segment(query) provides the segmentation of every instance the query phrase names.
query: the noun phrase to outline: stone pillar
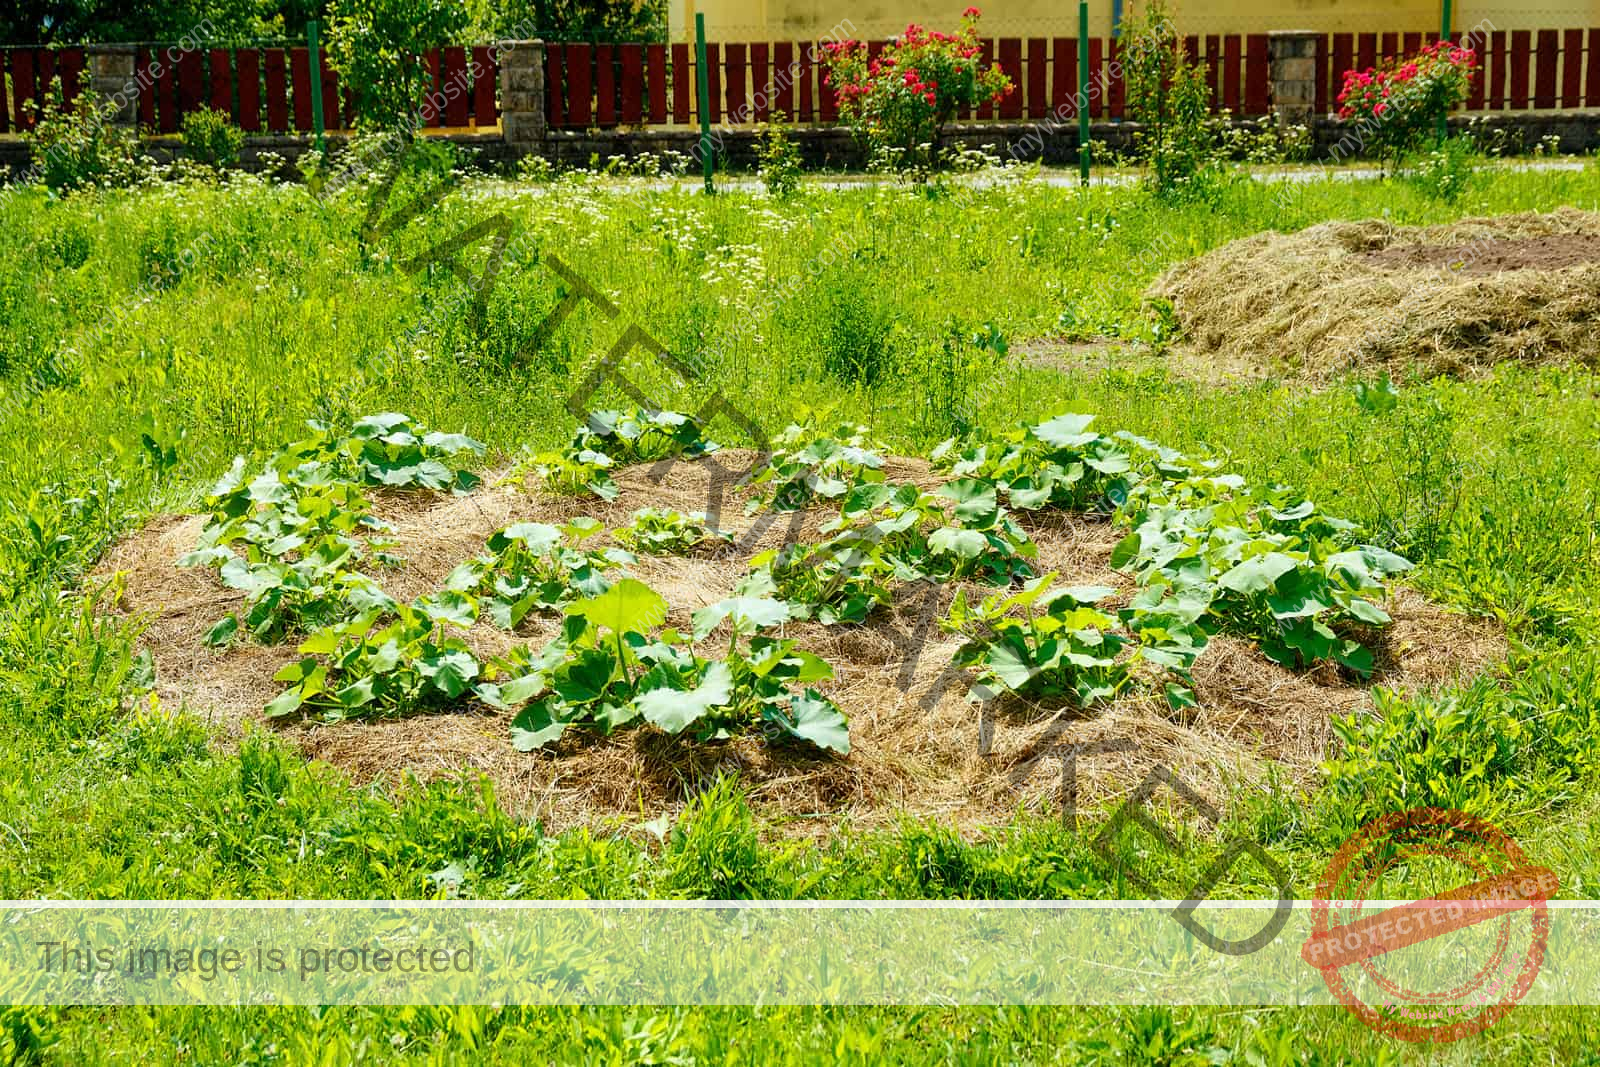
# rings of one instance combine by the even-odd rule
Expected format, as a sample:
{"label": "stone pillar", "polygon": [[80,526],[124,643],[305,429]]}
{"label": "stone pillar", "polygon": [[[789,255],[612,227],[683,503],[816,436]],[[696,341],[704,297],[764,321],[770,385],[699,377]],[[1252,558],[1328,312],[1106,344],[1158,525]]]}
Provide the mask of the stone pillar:
{"label": "stone pillar", "polygon": [[98,96],[102,120],[112,125],[132,127],[137,123],[137,105],[139,88],[135,78],[135,48],[130,45],[106,44],[85,45],[88,86]]}
{"label": "stone pillar", "polygon": [[1323,35],[1309,31],[1276,31],[1269,33],[1270,78],[1270,102],[1280,125],[1308,125],[1314,116],[1318,73],[1316,67],[1317,46]]}
{"label": "stone pillar", "polygon": [[500,114],[504,140],[516,156],[542,152],[547,130],[545,103],[545,45],[541,40],[502,42],[500,61]]}

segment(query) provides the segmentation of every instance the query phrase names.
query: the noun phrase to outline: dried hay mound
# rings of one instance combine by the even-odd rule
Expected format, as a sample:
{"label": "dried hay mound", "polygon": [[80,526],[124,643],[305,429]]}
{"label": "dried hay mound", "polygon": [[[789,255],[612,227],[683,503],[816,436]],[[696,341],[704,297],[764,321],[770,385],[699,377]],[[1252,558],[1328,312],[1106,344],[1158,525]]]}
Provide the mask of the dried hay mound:
{"label": "dried hay mound", "polygon": [[[719,772],[738,773],[763,811],[789,833],[819,834],[846,820],[871,826],[908,813],[972,828],[1003,822],[1022,804],[1054,811],[1060,786],[1058,745],[1133,737],[1138,751],[1079,759],[1080,804],[1116,801],[1160,762],[1219,804],[1240,784],[1262,780],[1269,759],[1307,783],[1330,741],[1329,718],[1367,706],[1367,686],[1329,667],[1298,673],[1273,665],[1249,642],[1219,636],[1195,666],[1199,707],[1175,714],[1159,698],[1133,697],[1087,711],[1002,705],[982,726],[957,677],[943,674],[959,642],[930,624],[929,609],[947,610],[955,588],[940,588],[936,606],[911,591],[868,626],[791,625],[789,633],[836,666],[837,678],[821,686],[849,715],[853,752],[843,759],[745,737],[719,746],[694,745],[643,727],[606,739],[572,732],[550,753],[518,754],[509,741],[509,715],[487,708],[326,725],[312,720],[271,724],[310,757],[335,764],[361,784],[485,774],[504,804],[551,827],[629,825],[681,807],[699,784]],[[113,611],[139,617],[157,666],[159,696],[208,719],[224,738],[238,737],[279,689],[272,674],[297,657],[292,643],[215,650],[202,643],[211,624],[241,603],[207,568],[179,569],[174,561],[194,545],[203,517],[164,516],[112,548],[97,570],[101,578],[120,573],[123,592]],[[376,573],[392,596],[408,598],[435,590],[455,563],[480,551],[489,534],[513,520],[556,521],[585,513],[614,528],[643,506],[707,511],[713,460],[674,463],[658,482],[647,465],[620,471],[616,501],[577,500],[510,488],[485,488],[464,497],[380,493],[374,507],[396,526],[396,548],[405,565]],[[1404,589],[1395,595],[1375,682],[1403,688],[1436,685],[1477,674],[1504,657],[1505,637],[1494,624],[1447,613]],[[633,572],[669,599],[669,623],[687,629],[691,610],[726,596],[755,552],[781,544],[791,523],[780,515],[745,554],[642,557]],[[1040,550],[1039,571],[1058,571],[1067,583],[1132,587],[1108,562],[1120,533],[1106,523],[1056,513],[1023,516]],[[515,636],[481,623],[467,637],[481,657],[493,656],[517,641],[539,645],[557,632],[554,620],[534,618]],[[941,482],[920,460],[890,460],[887,476],[932,488]],[[739,495],[728,494],[721,509],[720,526],[740,534],[751,526]],[[795,513],[800,536],[812,538],[831,513]],[[750,454],[720,453],[714,460],[733,473],[749,467]],[[919,656],[910,656],[921,625],[927,638]]]}
{"label": "dried hay mound", "polygon": [[1324,223],[1291,235],[1267,232],[1237,241],[1170,269],[1149,292],[1170,301],[1192,347],[1189,358],[1257,374],[1290,372],[1318,379],[1375,367],[1468,377],[1502,361],[1600,364],[1600,215],[1563,207],[1552,213],[1522,213],[1427,227],[1399,227],[1382,220]]}

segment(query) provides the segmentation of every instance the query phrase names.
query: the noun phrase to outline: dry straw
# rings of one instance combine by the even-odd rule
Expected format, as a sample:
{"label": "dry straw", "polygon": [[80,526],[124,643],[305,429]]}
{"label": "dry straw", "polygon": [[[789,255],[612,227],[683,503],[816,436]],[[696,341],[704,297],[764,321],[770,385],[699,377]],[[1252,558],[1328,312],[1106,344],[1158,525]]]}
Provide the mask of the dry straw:
{"label": "dry straw", "polygon": [[1427,227],[1399,227],[1382,220],[1324,223],[1290,235],[1268,232],[1242,239],[1172,268],[1154,284],[1150,295],[1170,300],[1189,341],[1188,358],[1210,368],[1256,375],[1294,373],[1315,379],[1378,368],[1468,377],[1500,362],[1600,364],[1600,215],[1564,207],[1552,213],[1523,213]]}

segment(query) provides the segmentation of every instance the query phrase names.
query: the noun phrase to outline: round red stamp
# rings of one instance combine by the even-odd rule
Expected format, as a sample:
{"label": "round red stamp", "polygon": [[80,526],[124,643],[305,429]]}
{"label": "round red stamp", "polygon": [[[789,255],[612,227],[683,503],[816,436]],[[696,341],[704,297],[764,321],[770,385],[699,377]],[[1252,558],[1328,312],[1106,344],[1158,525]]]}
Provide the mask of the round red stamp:
{"label": "round red stamp", "polygon": [[[1558,887],[1552,871],[1531,865],[1518,845],[1488,822],[1454,811],[1425,808],[1384,816],[1366,825],[1334,855],[1318,885],[1312,909],[1312,932],[1300,954],[1320,972],[1332,996],[1376,1032],[1405,1040],[1444,1043],[1483,1031],[1509,1012],[1528,992],[1543,961],[1549,933],[1548,900]],[[1430,892],[1418,899],[1418,886]]]}

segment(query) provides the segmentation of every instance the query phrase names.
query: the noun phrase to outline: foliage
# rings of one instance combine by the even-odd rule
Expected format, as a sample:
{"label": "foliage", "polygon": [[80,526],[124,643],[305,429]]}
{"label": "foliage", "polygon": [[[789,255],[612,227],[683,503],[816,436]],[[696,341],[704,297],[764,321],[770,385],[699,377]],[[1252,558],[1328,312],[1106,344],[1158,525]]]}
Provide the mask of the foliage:
{"label": "foliage", "polygon": [[696,458],[719,450],[721,446],[704,436],[704,427],[696,416],[670,410],[649,410],[636,407],[626,410],[590,412],[586,417],[571,446],[571,450],[603,452],[615,463],[630,464],[670,457]]}
{"label": "foliage", "polygon": [[927,30],[913,23],[872,58],[865,42],[849,41],[826,44],[822,57],[828,83],[837,92],[840,114],[875,153],[886,149],[897,153],[901,168],[938,167],[940,130],[963,108],[972,108],[999,100],[1015,88],[996,63],[987,69],[982,67],[977,8],[969,6],[964,13],[960,30],[953,34]]}
{"label": "foliage", "polygon": [[1320,513],[1314,504],[1280,488],[1258,493],[1248,489],[1237,475],[1214,475],[1209,468],[1163,452],[1158,476],[1143,482],[1120,515],[1136,528],[1113,550],[1112,565],[1133,571],[1145,591],[1146,605],[1191,623],[1199,621],[1256,639],[1269,659],[1290,667],[1331,659],[1365,677],[1374,667],[1373,651],[1356,638],[1334,630],[1332,624],[1343,623],[1343,631],[1389,624],[1390,618],[1375,602],[1384,595],[1383,580],[1411,568],[1410,562],[1380,547],[1353,544],[1354,524]]}
{"label": "foliage", "polygon": [[609,473],[614,464],[610,457],[601,452],[568,448],[529,453],[519,458],[503,480],[507,484],[532,479],[551,492],[563,495],[580,495],[588,493],[606,500],[614,499],[620,490]]}
{"label": "foliage", "polygon": [[610,585],[606,572],[635,561],[633,556],[619,549],[585,550],[575,546],[601,531],[600,523],[588,518],[577,518],[560,527],[536,522],[521,522],[502,529],[488,538],[486,553],[459,564],[446,578],[445,588],[475,596],[493,623],[506,630],[516,629],[531,610],[558,611],[577,598],[601,595]]}
{"label": "foliage", "polygon": [[765,509],[782,512],[801,509],[818,500],[838,500],[857,484],[882,482],[884,458],[869,440],[869,431],[863,426],[842,425],[825,436],[809,420],[804,424],[791,424],[775,438],[764,465],[750,480],[750,484],[761,488],[746,507],[750,513]]}
{"label": "foliage", "polygon": [[23,134],[31,157],[38,169],[40,180],[53,191],[66,192],[90,186],[125,186],[135,184],[141,173],[141,157],[137,137],[132,130],[109,123],[104,103],[91,89],[82,90],[71,112],[63,108],[60,78],[53,78],[48,89],[49,106],[35,110],[35,127]]}
{"label": "foliage", "polygon": [[707,517],[703,512],[682,513],[671,509],[644,508],[634,512],[629,525],[612,531],[615,538],[626,547],[634,551],[654,555],[673,555],[686,553],[711,540],[730,541],[732,533],[708,528],[705,524]]}
{"label": "foliage", "polygon": [[1411,182],[1428,196],[1446,202],[1455,202],[1471,187],[1479,169],[1480,152],[1474,140],[1464,136],[1447,138],[1417,160],[1415,168],[1409,176]]}
{"label": "foliage", "polygon": [[1221,160],[1217,129],[1210,114],[1210,94],[1205,63],[1191,61],[1162,0],[1148,0],[1124,23],[1122,61],[1127,88],[1127,112],[1140,125],[1135,134],[1135,150],[1150,165],[1153,189],[1164,198],[1187,193]]}
{"label": "foliage", "polygon": [[324,423],[310,423],[315,435],[279,449],[253,474],[241,455],[205,497],[210,513],[194,551],[181,558],[180,566],[215,565],[224,586],[245,593],[244,616],[226,615],[207,638],[213,644],[229,644],[243,628],[260,641],[274,641],[291,632],[325,626],[352,613],[387,606],[387,599],[371,580],[355,570],[371,548],[378,563],[394,562],[383,535],[390,527],[374,516],[361,485],[435,489],[472,487],[480,482],[475,474],[446,462],[459,452],[482,452],[482,445],[462,435],[430,432],[404,415],[389,413],[357,419],[347,431],[335,432]]}
{"label": "foliage", "polygon": [[[466,8],[448,0],[329,0],[328,64],[339,74],[341,83],[353,89],[358,123],[366,127],[397,131],[408,137],[414,132],[424,100],[435,91],[430,67],[419,58],[431,49],[460,38],[467,24]],[[446,85],[439,91],[447,95],[466,92],[465,85]]]}
{"label": "foliage", "polygon": [[636,42],[666,41],[668,20],[665,0],[494,0],[474,0],[468,6],[474,11],[470,34],[474,39],[539,38],[551,41]]}
{"label": "foliage", "polygon": [[1356,123],[1364,139],[1375,147],[1381,161],[1388,165],[1396,164],[1443,120],[1446,115],[1465,101],[1474,74],[1479,68],[1476,51],[1443,40],[1426,46],[1414,56],[1388,59],[1367,71],[1345,71],[1343,87],[1337,98],[1340,119]]}
{"label": "foliage", "polygon": [[1009,507],[1030,511],[1045,508],[1109,511],[1124,500],[1130,486],[1131,461],[1124,445],[1111,437],[1090,430],[1094,415],[1066,413],[1039,424],[999,434],[980,429],[961,439],[948,439],[930,453],[935,466],[959,478],[977,478],[992,483]]}
{"label": "foliage", "polygon": [[756,149],[759,173],[770,196],[782,200],[792,197],[799,188],[802,165],[799,149],[785,115],[780,110],[759,130]]}
{"label": "foliage", "polygon": [[218,168],[223,168],[237,163],[244,140],[244,131],[231,123],[227,112],[202,107],[185,115],[181,125],[182,149],[189,159]]}
{"label": "foliage", "polygon": [[[795,647],[795,642],[758,633],[787,619],[786,605],[770,600],[740,597],[697,611],[693,639],[660,627],[666,616],[666,601],[642,582],[624,578],[601,595],[571,603],[562,635],[535,657],[514,657],[494,664],[494,674],[507,680],[487,682],[478,692],[496,707],[521,707],[511,727],[514,746],[530,752],[557,741],[574,725],[606,733],[644,721],[671,735],[688,733],[699,741],[723,740],[756,726],[844,754],[850,749],[844,715],[810,684],[831,677],[832,669],[824,661]],[[726,654],[722,659],[700,657],[694,644],[725,623],[731,635]]]}
{"label": "foliage", "polygon": [[[462,698],[481,671],[479,663],[464,641],[450,631],[467,629],[477,619],[477,602],[460,592],[448,591],[406,604],[391,603],[366,611],[352,620],[317,631],[300,644],[301,659],[279,671],[273,679],[292,684],[264,709],[269,718],[283,717],[304,709],[319,711],[328,722],[374,713],[394,715],[447,704]],[[392,615],[394,621],[380,627],[379,620]]]}

